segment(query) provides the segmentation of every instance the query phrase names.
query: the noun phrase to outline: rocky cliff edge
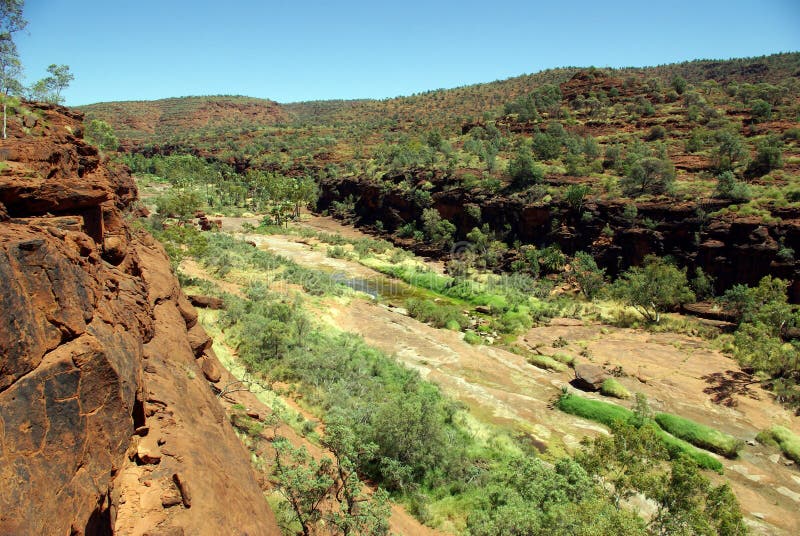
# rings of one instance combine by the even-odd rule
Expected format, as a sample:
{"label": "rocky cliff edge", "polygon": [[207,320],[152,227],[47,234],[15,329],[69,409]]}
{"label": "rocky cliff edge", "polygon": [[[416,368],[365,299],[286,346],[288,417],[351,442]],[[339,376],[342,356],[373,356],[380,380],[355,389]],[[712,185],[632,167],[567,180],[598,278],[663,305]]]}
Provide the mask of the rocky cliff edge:
{"label": "rocky cliff edge", "polygon": [[9,123],[9,138],[0,142],[0,448],[0,535],[35,534],[279,534],[278,528],[253,474],[248,455],[229,424],[202,371],[217,367],[207,335],[197,323],[197,314],[180,289],[163,248],[149,235],[126,224],[126,215],[136,200],[136,188],[126,168],[112,165],[82,139],[82,116],[64,108],[31,104],[22,118]]}

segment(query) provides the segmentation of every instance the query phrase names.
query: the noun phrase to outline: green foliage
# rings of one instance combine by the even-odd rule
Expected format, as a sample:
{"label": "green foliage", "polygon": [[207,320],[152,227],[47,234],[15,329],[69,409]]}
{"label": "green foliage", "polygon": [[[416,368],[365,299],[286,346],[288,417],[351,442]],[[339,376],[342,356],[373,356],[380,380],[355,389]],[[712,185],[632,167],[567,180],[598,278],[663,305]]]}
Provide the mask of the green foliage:
{"label": "green foliage", "polygon": [[748,173],[757,176],[765,175],[771,171],[783,167],[783,150],[784,146],[782,141],[776,134],[770,134],[758,142],[756,149],[756,156],[748,168]]}
{"label": "green foliage", "polygon": [[623,191],[626,195],[637,196],[648,194],[658,194],[671,193],[675,177],[675,170],[673,164],[667,159],[652,157],[642,157],[632,163],[625,177],[620,181]]}
{"label": "green foliage", "polygon": [[607,378],[601,386],[600,392],[605,396],[613,397],[621,399],[628,399],[631,397],[630,393],[620,382],[613,378]]}
{"label": "green foliage", "polygon": [[466,318],[458,307],[450,305],[442,305],[426,299],[418,299],[412,298],[405,301],[405,306],[411,316],[422,322],[428,323],[438,328],[448,327],[453,322],[458,329],[465,327],[468,323]]}
{"label": "green foliage", "polygon": [[119,146],[119,141],[110,125],[102,120],[93,119],[86,127],[85,132],[86,140],[104,150],[116,150]]}
{"label": "green foliage", "polygon": [[690,286],[696,297],[699,300],[709,299],[714,297],[714,278],[704,272],[702,268],[698,266],[695,269],[695,277],[690,282]]}
{"label": "green foliage", "polygon": [[527,362],[537,367],[547,370],[553,370],[559,372],[564,372],[568,370],[568,367],[563,363],[557,360],[552,357],[540,354],[532,354],[525,357]]}
{"label": "green foliage", "polygon": [[738,202],[746,201],[750,199],[752,195],[750,189],[746,183],[737,180],[732,171],[726,171],[717,176],[717,183],[714,194],[717,198],[728,199]]}
{"label": "green foliage", "polygon": [[532,149],[538,160],[552,160],[557,158],[561,153],[562,146],[561,139],[557,136],[546,133],[535,134],[532,143]]}
{"label": "green foliage", "polygon": [[516,155],[509,163],[507,172],[517,186],[523,187],[538,183],[542,181],[544,177],[544,173],[541,167],[536,163],[528,150],[520,148]]}
{"label": "green foliage", "polygon": [[579,286],[582,293],[589,299],[594,298],[605,285],[605,270],[598,267],[592,255],[586,252],[577,252],[573,259],[572,267],[575,279]]}
{"label": "green foliage", "polygon": [[58,104],[62,103],[64,99],[61,94],[69,85],[74,79],[74,75],[70,73],[68,65],[60,65],[52,64],[46,69],[50,75],[35,83],[32,89],[33,97],[37,100]]}
{"label": "green foliage", "polygon": [[738,457],[738,452],[743,446],[743,442],[728,434],[679,416],[665,413],[656,413],[655,420],[661,428],[673,435],[701,448],[708,450],[732,459]]}
{"label": "green foliage", "polygon": [[551,467],[536,459],[518,457],[510,459],[501,471],[493,472],[467,522],[469,533],[475,536],[502,536],[513,534],[539,536],[552,535],[565,536],[577,534],[598,534],[637,535],[646,533],[643,522],[635,514],[614,507],[608,503],[602,490],[586,471],[572,460],[560,459]]}
{"label": "green foliage", "polygon": [[582,209],[587,195],[591,190],[590,186],[583,184],[574,184],[567,187],[564,193],[564,198],[569,206],[574,210],[579,211]]}
{"label": "green foliage", "polygon": [[336,461],[326,457],[318,461],[309,455],[304,447],[294,447],[285,439],[278,436],[273,443],[276,453],[272,476],[276,488],[286,500],[285,507],[290,510],[303,535],[317,534],[317,529],[327,525],[335,527],[342,534],[365,534],[388,535],[390,509],[387,495],[380,489],[372,495],[366,494],[350,459],[339,450],[334,450]]}
{"label": "green foliage", "polygon": [[423,209],[422,217],[423,231],[427,239],[446,248],[452,244],[453,238],[456,228],[454,224],[442,218],[437,210],[433,208]]}
{"label": "green foliage", "polygon": [[783,453],[790,459],[796,463],[800,463],[800,437],[785,427],[776,425],[771,428],[768,432],[769,436],[777,443]]}
{"label": "green foliage", "polygon": [[201,200],[200,196],[197,192],[190,190],[170,190],[169,192],[155,199],[155,203],[159,216],[177,218],[184,221],[193,217],[195,212],[201,207]]}
{"label": "green foliage", "polygon": [[[684,456],[689,456],[700,467],[722,473],[722,464],[716,459],[706,453],[699,450],[688,443],[668,434],[656,426],[647,414],[643,415],[641,411],[632,411],[618,405],[586,398],[571,394],[562,394],[555,406],[562,411],[603,424],[612,428],[621,425],[631,424],[636,428],[655,427],[652,432],[661,442],[671,458],[675,459]],[[637,394],[637,403],[640,398]]]}
{"label": "green foliage", "polygon": [[748,153],[743,139],[739,134],[728,130],[721,130],[715,134],[715,140],[717,144],[713,153],[713,159],[715,168],[720,172],[731,171],[739,163],[747,159]]}
{"label": "green foliage", "polygon": [[767,121],[771,118],[772,114],[772,106],[767,102],[761,99],[754,99],[751,104],[751,115],[755,122]]}
{"label": "green foliage", "polygon": [[659,322],[661,313],[679,304],[693,301],[695,297],[688,284],[685,269],[681,270],[672,264],[661,258],[652,255],[645,257],[643,266],[629,268],[611,287],[612,295],[617,299],[634,308],[649,322]]}

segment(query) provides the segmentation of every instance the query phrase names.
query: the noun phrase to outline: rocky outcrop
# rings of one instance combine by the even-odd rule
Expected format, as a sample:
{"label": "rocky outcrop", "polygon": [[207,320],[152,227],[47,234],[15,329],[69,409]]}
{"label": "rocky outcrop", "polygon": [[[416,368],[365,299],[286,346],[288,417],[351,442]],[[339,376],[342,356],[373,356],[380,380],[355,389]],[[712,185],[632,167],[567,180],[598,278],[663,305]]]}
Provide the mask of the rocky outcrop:
{"label": "rocky outcrop", "polygon": [[[533,244],[540,247],[556,243],[567,253],[583,250],[591,252],[599,264],[612,275],[639,263],[649,254],[670,255],[691,270],[698,266],[714,278],[719,292],[739,283],[754,285],[764,276],[771,275],[790,281],[790,299],[800,303],[800,262],[779,256],[781,249],[800,251],[800,211],[776,208],[772,213],[781,220],[764,221],[760,218],[712,217],[707,216],[724,207],[728,202],[712,199],[694,203],[652,202],[638,203],[636,217],[632,219],[625,214],[625,204],[616,200],[588,200],[578,211],[563,202],[529,202],[517,196],[489,195],[460,188],[442,188],[447,179],[433,180],[431,204],[446,219],[456,226],[456,240],[464,240],[470,230],[485,223],[508,243]],[[354,201],[356,224],[373,225],[380,221],[380,228],[390,234],[409,221],[420,225],[423,207],[408,189],[390,185],[406,178],[385,177],[380,183],[356,177],[323,180],[317,210],[330,210],[334,202],[351,197]],[[427,255],[436,254],[429,247],[420,251]],[[428,179],[408,177],[411,183]],[[438,251],[440,256],[449,251]]]}
{"label": "rocky outcrop", "polygon": [[0,173],[0,384],[0,535],[35,534],[278,534],[277,526],[252,473],[249,457],[232,430],[206,378],[220,372],[206,335],[198,326],[196,312],[181,291],[162,248],[145,232],[130,232],[123,215],[137,197],[135,187],[124,167],[113,170],[80,136],[81,117],[62,108],[38,106],[32,110],[37,122],[26,127],[11,123],[11,137],[0,144],[4,164]]}

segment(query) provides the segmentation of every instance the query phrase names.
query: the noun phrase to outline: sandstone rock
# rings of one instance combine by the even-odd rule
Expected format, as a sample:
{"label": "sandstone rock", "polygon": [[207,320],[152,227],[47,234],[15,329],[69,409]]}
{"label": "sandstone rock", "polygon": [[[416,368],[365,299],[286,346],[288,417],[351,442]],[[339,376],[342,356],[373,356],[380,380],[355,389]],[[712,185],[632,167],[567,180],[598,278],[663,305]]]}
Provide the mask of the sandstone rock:
{"label": "sandstone rock", "polygon": [[172,477],[173,481],[177,487],[177,488],[180,493],[183,504],[186,508],[191,508],[191,494],[189,486],[187,480],[178,473],[174,473]]}
{"label": "sandstone rock", "polygon": [[196,325],[198,318],[197,312],[184,294],[180,292],[177,299],[177,304],[180,312],[186,324],[187,329],[191,329]]}
{"label": "sandstone rock", "polygon": [[198,295],[189,295],[188,298],[191,303],[194,307],[211,309],[214,310],[219,310],[224,308],[224,303],[222,299],[217,298],[208,296]]}
{"label": "sandstone rock", "polygon": [[221,377],[221,373],[217,365],[214,360],[204,355],[201,359],[201,369],[204,375],[209,382],[216,383],[220,381]]}
{"label": "sandstone rock", "polygon": [[[253,474],[248,455],[225,418],[223,410],[206,382],[190,381],[185,371],[210,343],[180,291],[163,248],[143,231],[132,236],[121,214],[136,197],[136,187],[124,166],[108,167],[96,150],[80,139],[82,116],[59,106],[30,104],[42,118],[25,133],[17,119],[9,123],[9,138],[0,144],[0,155],[7,164],[0,177],[0,365],[0,534],[226,534],[233,528],[247,534],[280,534]],[[181,476],[169,483],[181,508],[162,509],[161,488],[146,483],[168,481],[172,474]],[[186,481],[204,483],[190,495]],[[170,405],[145,403],[145,399],[170,401]],[[192,346],[185,327],[193,330]],[[160,450],[157,438],[168,442]],[[149,370],[145,385],[144,362]]]}
{"label": "sandstone rock", "polygon": [[142,442],[138,445],[136,456],[143,464],[155,465],[160,463],[162,456],[161,451],[154,444]]}
{"label": "sandstone rock", "polygon": [[604,369],[596,365],[580,363],[574,366],[575,379],[572,384],[581,389],[592,391],[599,391],[603,383],[608,376]]}
{"label": "sandstone rock", "polygon": [[164,508],[169,508],[178,505],[182,503],[182,499],[179,492],[173,489],[170,489],[161,495],[161,503]]}
{"label": "sandstone rock", "polygon": [[197,324],[188,330],[188,341],[196,357],[200,357],[208,348],[210,348],[213,342],[202,327],[198,324]]}

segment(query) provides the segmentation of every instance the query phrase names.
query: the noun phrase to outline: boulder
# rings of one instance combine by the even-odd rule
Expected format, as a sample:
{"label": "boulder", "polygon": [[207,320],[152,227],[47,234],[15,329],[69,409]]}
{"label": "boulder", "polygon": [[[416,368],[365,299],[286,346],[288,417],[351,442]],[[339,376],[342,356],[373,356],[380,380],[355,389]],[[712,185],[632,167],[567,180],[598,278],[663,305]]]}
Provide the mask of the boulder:
{"label": "boulder", "polygon": [[609,376],[603,368],[592,364],[583,363],[581,364],[576,364],[574,368],[575,379],[572,382],[574,386],[580,389],[590,391],[599,391],[603,383]]}
{"label": "boulder", "polygon": [[215,361],[215,360],[206,355],[201,358],[201,369],[205,377],[209,382],[216,383],[221,380],[221,374],[220,370]]}
{"label": "boulder", "polygon": [[219,298],[201,295],[189,295],[188,298],[191,303],[194,307],[216,310],[224,309],[224,301]]}

